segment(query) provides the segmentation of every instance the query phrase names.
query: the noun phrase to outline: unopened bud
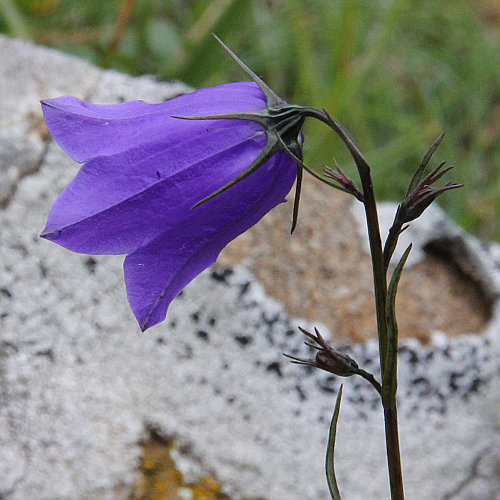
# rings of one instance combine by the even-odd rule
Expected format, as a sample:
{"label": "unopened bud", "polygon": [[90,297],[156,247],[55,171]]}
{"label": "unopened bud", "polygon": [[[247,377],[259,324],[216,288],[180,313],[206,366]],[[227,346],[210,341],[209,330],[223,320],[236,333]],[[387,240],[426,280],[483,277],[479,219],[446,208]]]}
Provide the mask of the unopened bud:
{"label": "unopened bud", "polygon": [[330,350],[321,350],[316,355],[316,362],[318,367],[333,374],[344,377],[348,377],[356,374],[359,370],[358,364],[350,357]]}
{"label": "unopened bud", "polygon": [[307,346],[317,349],[318,351],[314,360],[310,360],[299,358],[285,354],[285,356],[291,359],[292,363],[305,365],[315,367],[342,377],[348,377],[357,374],[359,374],[360,370],[357,363],[350,356],[335,351],[326,343],[317,329],[315,328],[315,335],[301,328],[298,328],[318,345],[314,345],[306,342]]}

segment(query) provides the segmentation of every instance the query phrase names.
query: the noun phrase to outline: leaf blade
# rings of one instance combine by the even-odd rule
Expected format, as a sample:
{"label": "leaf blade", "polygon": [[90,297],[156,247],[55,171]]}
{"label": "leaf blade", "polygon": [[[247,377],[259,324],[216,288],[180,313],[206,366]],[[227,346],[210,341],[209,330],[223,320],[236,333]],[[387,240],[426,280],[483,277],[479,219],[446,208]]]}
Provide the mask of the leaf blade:
{"label": "leaf blade", "polygon": [[326,456],[326,462],[325,464],[327,480],[330,493],[332,500],[341,500],[341,498],[336,479],[334,468],[334,452],[336,435],[337,423],[338,422],[343,386],[341,384],[336,400],[336,402],[330,426],[329,437]]}

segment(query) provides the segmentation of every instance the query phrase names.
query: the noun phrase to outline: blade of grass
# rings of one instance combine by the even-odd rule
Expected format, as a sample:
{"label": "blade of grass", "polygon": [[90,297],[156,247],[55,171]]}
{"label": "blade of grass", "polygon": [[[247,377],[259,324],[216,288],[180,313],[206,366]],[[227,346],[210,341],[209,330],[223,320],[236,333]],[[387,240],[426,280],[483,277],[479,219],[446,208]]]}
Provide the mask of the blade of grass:
{"label": "blade of grass", "polygon": [[30,31],[28,25],[12,0],[2,0],[0,3],[0,11],[3,15],[7,23],[11,35],[17,38],[30,39]]}
{"label": "blade of grass", "polygon": [[336,479],[334,468],[334,452],[336,435],[337,423],[338,422],[343,385],[341,385],[337,396],[334,411],[331,422],[326,457],[326,465],[325,463],[327,480],[330,493],[332,500],[341,500],[341,498]]}
{"label": "blade of grass", "polygon": [[239,23],[245,20],[245,14],[249,8],[249,4],[248,0],[233,0],[229,2],[219,2],[219,10],[216,14],[212,14],[206,18],[202,18],[206,24],[202,29],[205,31],[204,36],[195,38],[195,44],[189,48],[189,56],[179,74],[180,79],[191,85],[198,86],[201,84],[222,65],[226,58],[224,53],[212,39],[211,34],[213,32],[221,38],[225,40],[229,38],[228,34],[235,32]]}

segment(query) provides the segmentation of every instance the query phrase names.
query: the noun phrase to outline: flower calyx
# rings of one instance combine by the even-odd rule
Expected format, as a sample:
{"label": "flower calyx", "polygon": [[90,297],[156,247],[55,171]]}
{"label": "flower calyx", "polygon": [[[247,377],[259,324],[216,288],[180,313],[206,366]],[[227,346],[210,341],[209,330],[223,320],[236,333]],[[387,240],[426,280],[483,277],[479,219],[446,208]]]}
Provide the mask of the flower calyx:
{"label": "flower calyx", "polygon": [[349,377],[356,374],[359,374],[360,370],[356,361],[349,356],[333,350],[324,340],[317,328],[315,328],[315,335],[300,327],[299,328],[300,331],[316,343],[317,345],[305,342],[307,346],[318,350],[314,360],[310,360],[299,358],[285,354],[286,357],[292,360],[291,363],[315,367],[342,377]]}
{"label": "flower calyx", "polygon": [[338,184],[332,184],[332,186],[339,190],[352,195],[357,199],[363,203],[364,201],[364,197],[360,190],[358,189],[353,180],[346,175],[341,169],[338,165],[336,161],[334,160],[335,169],[327,166],[324,169],[324,176],[336,182]]}
{"label": "flower calyx", "polygon": [[445,135],[441,134],[427,152],[412,179],[404,200],[401,204],[398,209],[397,217],[398,223],[402,225],[412,221],[419,217],[438,196],[447,191],[464,186],[453,182],[449,182],[439,188],[432,187],[433,184],[454,167],[450,166],[443,169],[446,162],[442,162],[430,172],[427,176],[423,176],[426,167],[430,159]]}
{"label": "flower calyx", "polygon": [[248,120],[260,123],[265,129],[267,136],[267,143],[255,160],[244,170],[230,181],[220,188],[195,204],[193,209],[221,194],[249,176],[265,164],[277,151],[284,150],[298,161],[297,166],[297,178],[292,227],[292,233],[296,226],[302,179],[302,141],[300,132],[307,116],[311,116],[311,112],[317,111],[309,107],[297,105],[289,105],[282,99],[260,78],[237,57],[217,36],[213,35],[216,40],[228,54],[259,87],[266,97],[266,106],[263,110],[225,113],[212,115],[192,116],[174,116],[174,118],[197,120],[230,119]]}

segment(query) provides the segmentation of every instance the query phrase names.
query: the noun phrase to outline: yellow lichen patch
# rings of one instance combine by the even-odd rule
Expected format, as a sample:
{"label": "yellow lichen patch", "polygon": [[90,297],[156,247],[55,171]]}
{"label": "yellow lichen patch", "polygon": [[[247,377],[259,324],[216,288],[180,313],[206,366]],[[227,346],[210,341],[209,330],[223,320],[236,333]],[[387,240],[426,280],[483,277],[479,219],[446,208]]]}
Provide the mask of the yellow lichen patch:
{"label": "yellow lichen patch", "polygon": [[143,454],[140,467],[140,476],[130,496],[130,500],[230,500],[228,496],[222,493],[222,484],[214,478],[206,476],[201,477],[192,482],[186,483],[184,476],[178,469],[172,455],[175,445],[174,441],[161,435],[157,430],[149,428],[149,437],[142,442]]}

